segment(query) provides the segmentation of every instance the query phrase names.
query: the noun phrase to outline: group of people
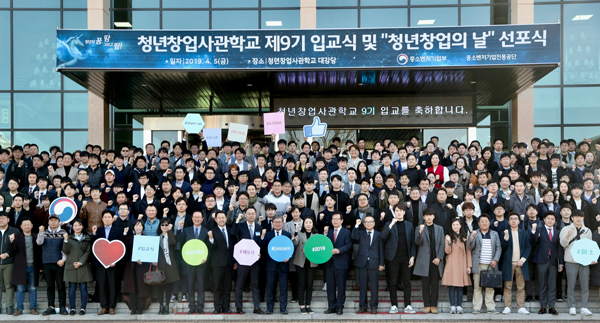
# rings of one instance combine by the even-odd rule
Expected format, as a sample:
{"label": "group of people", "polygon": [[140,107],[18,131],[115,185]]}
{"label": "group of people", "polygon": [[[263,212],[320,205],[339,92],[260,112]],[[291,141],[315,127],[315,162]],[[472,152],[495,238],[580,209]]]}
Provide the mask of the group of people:
{"label": "group of people", "polygon": [[[422,144],[416,136],[401,144],[388,138],[374,143],[372,150],[366,150],[367,141],[361,137],[356,143],[335,138],[329,146],[322,147],[318,141],[298,143],[272,139],[270,143],[223,143],[221,147],[207,147],[201,132],[196,140],[188,140],[187,132],[180,143],[162,142],[158,149],[150,142],[144,148],[123,146],[118,152],[89,144],[83,151],[64,152],[57,146],[41,152],[35,143],[0,149],[0,284],[6,295],[6,315],[23,315],[25,294],[29,296],[29,314],[38,314],[36,287],[43,276],[47,286],[48,306],[41,314],[85,315],[88,299],[101,303],[98,315],[114,314],[119,299],[127,303],[132,315],[144,313],[152,301],[160,302],[159,314],[169,314],[171,301],[189,302],[189,314],[204,313],[205,291],[213,292],[215,313],[244,313],[244,292],[251,292],[253,314],[272,314],[277,300],[280,313],[288,314],[288,289],[302,314],[312,314],[311,303],[316,272],[322,271],[329,306],[325,314],[343,314],[349,273],[354,270],[354,288],[360,295],[358,313],[379,312],[379,275],[385,274],[391,303],[390,313],[416,313],[412,306],[411,281],[421,279],[425,313],[438,314],[439,285],[448,286],[451,314],[463,314],[462,303],[472,285],[473,314],[481,313],[484,301],[487,313],[498,314],[495,303],[504,301],[503,315],[512,312],[512,286],[516,284],[517,313],[528,314],[525,301],[540,300],[539,314],[558,314],[554,304],[567,300],[570,314],[576,315],[575,285],[579,279],[581,293],[580,314],[592,315],[587,306],[590,285],[600,287],[600,268],[595,260],[590,266],[578,263],[570,253],[575,241],[587,238],[600,245],[599,157],[591,150],[600,151],[600,142],[564,140],[557,146],[544,138],[507,147],[501,138],[483,147],[477,140],[467,144],[453,140],[448,147],[441,147],[437,136]],[[91,247],[97,239],[121,240],[126,248],[125,258],[106,267],[97,260]],[[334,244],[330,259],[322,265],[308,260],[304,248],[311,235],[324,234]],[[132,258],[134,239],[138,235],[160,237],[157,263],[145,263]],[[253,239],[261,249],[261,259],[250,266],[237,263],[232,252],[240,239]],[[182,256],[182,245],[197,238],[207,244],[210,256],[199,265],[187,265]],[[285,235],[296,246],[292,258],[276,262],[267,251],[270,240]],[[50,209],[51,202],[62,196],[72,200],[77,207],[77,217],[68,223],[60,223],[60,215]],[[481,272],[501,272],[503,288],[480,287]],[[145,284],[144,275],[153,270],[165,273],[160,284]],[[95,282],[94,293],[88,292],[88,282]],[[229,307],[233,288],[235,309]],[[400,307],[398,289],[404,293]],[[266,301],[264,312],[259,304]]]}

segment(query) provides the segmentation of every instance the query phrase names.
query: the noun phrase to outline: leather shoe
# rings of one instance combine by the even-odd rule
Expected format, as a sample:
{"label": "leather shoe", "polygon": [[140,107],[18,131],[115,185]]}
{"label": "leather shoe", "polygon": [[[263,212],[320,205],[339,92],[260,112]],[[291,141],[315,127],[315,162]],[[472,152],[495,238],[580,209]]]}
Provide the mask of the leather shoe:
{"label": "leather shoe", "polygon": [[281,310],[280,313],[284,315],[287,315],[288,313],[288,311],[286,310]]}
{"label": "leather shoe", "polygon": [[328,309],[323,313],[326,314],[332,314],[336,313],[336,310],[334,309]]}
{"label": "leather shoe", "polygon": [[548,312],[553,315],[558,315],[558,313],[554,307],[551,307]]}
{"label": "leather shoe", "polygon": [[194,309],[190,309],[188,312],[188,314],[195,314],[196,312],[196,310]]}
{"label": "leather shoe", "polygon": [[339,308],[338,310],[337,308],[337,315],[343,315],[343,308]]}
{"label": "leather shoe", "polygon": [[377,314],[377,308],[372,308],[371,310],[371,314]]}
{"label": "leather shoe", "polygon": [[525,302],[531,302],[533,299],[533,297],[529,296],[528,296],[525,298]]}
{"label": "leather shoe", "polygon": [[438,312],[437,307],[431,307],[431,313],[434,314],[438,314]]}
{"label": "leather shoe", "polygon": [[538,314],[546,314],[547,312],[546,308],[544,307],[542,307],[538,312]]}
{"label": "leather shoe", "polygon": [[255,314],[264,314],[264,312],[259,308],[255,308],[253,312]]}
{"label": "leather shoe", "polygon": [[367,309],[363,308],[361,308],[355,313],[360,314],[362,314],[367,313]]}
{"label": "leather shoe", "polygon": [[194,311],[198,314],[204,314],[204,313],[203,309],[196,309],[196,311]]}
{"label": "leather shoe", "polygon": [[213,312],[213,314],[219,314],[220,313],[219,310],[215,309]]}
{"label": "leather shoe", "polygon": [[245,314],[245,313],[242,308],[236,308],[236,313],[239,314]]}
{"label": "leather shoe", "polygon": [[233,312],[229,309],[226,310],[224,310],[220,313],[230,314]]}
{"label": "leather shoe", "polygon": [[269,315],[270,315],[274,312],[267,310],[268,311],[264,312],[264,314]]}
{"label": "leather shoe", "polygon": [[423,311],[423,312],[427,314],[427,313],[431,313],[431,307],[425,307]]}
{"label": "leather shoe", "polygon": [[104,315],[109,313],[108,309],[106,309],[102,308],[98,313],[97,315]]}
{"label": "leather shoe", "polygon": [[116,314],[114,308],[109,308],[108,312],[110,316],[111,315],[115,315]]}

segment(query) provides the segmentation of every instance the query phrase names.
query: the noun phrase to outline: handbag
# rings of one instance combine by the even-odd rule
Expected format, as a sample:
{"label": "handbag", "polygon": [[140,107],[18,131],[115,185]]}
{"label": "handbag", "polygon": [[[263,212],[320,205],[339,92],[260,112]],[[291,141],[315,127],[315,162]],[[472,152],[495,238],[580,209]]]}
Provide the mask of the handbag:
{"label": "handbag", "polygon": [[497,270],[497,266],[492,270],[486,270],[480,271],[480,287],[493,288],[502,288],[503,286],[502,272],[501,272]]}
{"label": "handbag", "polygon": [[146,274],[145,272],[143,278],[144,283],[148,284],[149,285],[156,285],[160,284],[165,281],[166,277],[164,272],[158,270],[158,266],[156,266],[156,270],[152,272],[152,266],[151,264],[149,270]]}

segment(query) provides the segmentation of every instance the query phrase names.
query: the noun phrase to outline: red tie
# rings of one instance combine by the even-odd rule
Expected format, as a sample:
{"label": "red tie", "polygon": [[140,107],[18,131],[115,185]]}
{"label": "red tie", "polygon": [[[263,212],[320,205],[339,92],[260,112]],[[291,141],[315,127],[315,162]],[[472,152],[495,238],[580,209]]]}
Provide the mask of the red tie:
{"label": "red tie", "polygon": [[[550,227],[549,229],[549,236],[550,242],[552,241],[553,237],[552,233],[552,229]],[[549,249],[549,255],[551,255],[551,249]]]}
{"label": "red tie", "polygon": [[337,238],[337,236],[338,230],[336,230],[338,229],[334,230],[334,244],[336,242]]}

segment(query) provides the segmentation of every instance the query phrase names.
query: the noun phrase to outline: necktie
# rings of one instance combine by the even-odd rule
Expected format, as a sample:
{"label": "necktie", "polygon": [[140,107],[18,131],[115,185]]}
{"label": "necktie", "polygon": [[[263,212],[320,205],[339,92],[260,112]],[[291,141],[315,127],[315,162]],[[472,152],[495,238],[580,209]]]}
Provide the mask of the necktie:
{"label": "necktie", "polygon": [[195,238],[198,239],[199,237],[199,228],[195,228]]}
{"label": "necktie", "polygon": [[252,238],[252,236],[254,231],[253,230],[253,225],[250,225],[249,228],[249,232]]}
{"label": "necktie", "polygon": [[222,232],[223,234],[227,244],[227,247],[229,247],[228,239],[227,238],[227,234],[224,228],[223,227]]}
{"label": "necktie", "polygon": [[[552,233],[552,229],[550,228],[548,228],[549,236],[550,243],[552,241],[553,237]],[[551,247],[549,250],[549,255],[551,255]]]}
{"label": "necktie", "polygon": [[338,229],[334,230],[334,243],[335,243],[337,239]]}
{"label": "necktie", "polygon": [[29,194],[31,195],[33,193],[33,189],[31,186],[29,189]]}
{"label": "necktie", "polygon": [[370,246],[371,244],[371,240],[372,242],[371,237],[371,232],[368,232],[368,236],[370,241]]}
{"label": "necktie", "polygon": [[275,236],[279,236],[279,232],[276,232]]}

